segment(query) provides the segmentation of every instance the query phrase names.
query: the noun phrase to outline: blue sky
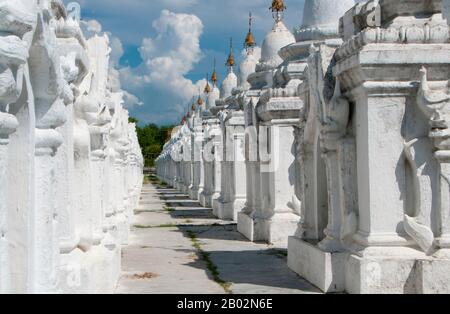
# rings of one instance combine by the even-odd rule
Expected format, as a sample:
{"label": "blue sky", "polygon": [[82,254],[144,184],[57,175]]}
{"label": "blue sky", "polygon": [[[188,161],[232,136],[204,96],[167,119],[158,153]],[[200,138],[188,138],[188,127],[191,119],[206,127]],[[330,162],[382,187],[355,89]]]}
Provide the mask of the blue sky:
{"label": "blue sky", "polygon": [[[272,0],[113,0],[79,0],[82,18],[89,28],[98,31],[99,27],[110,35],[113,52],[113,60],[120,73],[122,88],[130,93],[127,103],[131,115],[139,119],[141,123],[169,124],[178,122],[188,107],[189,100],[198,88],[207,72],[211,73],[213,58],[217,58],[219,80],[223,79],[226,73],[225,62],[228,52],[229,38],[233,36],[235,53],[239,57],[248,27],[248,14],[250,10],[254,17],[254,33],[260,45],[273,23],[269,9]],[[286,0],[287,11],[285,15],[286,24],[291,29],[300,25],[304,0]],[[72,1],[65,0],[66,4]]]}

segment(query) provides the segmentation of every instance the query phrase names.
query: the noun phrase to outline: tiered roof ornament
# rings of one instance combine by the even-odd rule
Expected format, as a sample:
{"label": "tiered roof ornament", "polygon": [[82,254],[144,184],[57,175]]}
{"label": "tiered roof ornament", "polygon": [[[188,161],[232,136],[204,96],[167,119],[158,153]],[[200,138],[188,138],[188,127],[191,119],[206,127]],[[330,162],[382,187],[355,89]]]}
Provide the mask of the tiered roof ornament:
{"label": "tiered roof ornament", "polygon": [[200,109],[203,104],[203,100],[200,94],[199,95],[197,101],[197,105],[198,105]]}
{"label": "tiered roof ornament", "polygon": [[228,68],[228,74],[224,80],[223,79],[222,86],[220,96],[220,98],[226,98],[232,95],[232,91],[236,86],[237,88],[237,77],[234,73],[233,68],[235,64],[235,59],[233,51],[232,37],[230,40],[230,51],[229,55],[227,59],[226,65]]}
{"label": "tiered roof ornament", "polygon": [[211,90],[208,79],[209,78],[209,74],[206,74],[206,84],[204,90],[204,92],[207,96],[211,91]]}
{"label": "tiered roof ornament", "polygon": [[213,81],[213,86],[216,86],[218,80],[217,76],[216,65],[216,60],[214,57],[214,65],[213,72],[211,78],[212,83]]}
{"label": "tiered roof ornament", "polygon": [[[220,95],[220,91],[217,87],[217,79],[216,64],[216,60],[214,57],[214,67],[212,77],[211,75],[212,86],[209,86],[208,79],[207,80],[207,86],[205,87],[206,100],[206,105],[205,109],[208,110],[216,106],[216,100],[219,99]],[[206,93],[208,89],[209,87],[209,93]]]}
{"label": "tiered roof ornament", "polygon": [[247,54],[253,53],[254,48],[256,45],[256,41],[254,36],[252,32],[252,25],[253,17],[252,19],[252,14],[250,11],[249,16],[249,30],[247,35],[245,39],[244,46],[247,52]]}
{"label": "tiered roof ornament", "polygon": [[192,97],[192,102],[191,109],[192,113],[195,113],[196,107],[195,101],[195,97]]}
{"label": "tiered roof ornament", "polygon": [[256,69],[256,65],[258,62],[254,55],[254,51],[256,46],[257,46],[255,38],[252,32],[253,19],[251,11],[249,14],[249,30],[247,34],[244,42],[244,46],[246,50],[247,55],[241,63],[239,67],[239,87],[241,91],[250,89],[251,85],[247,81],[250,74],[254,73]]}
{"label": "tiered roof ornament", "polygon": [[287,8],[285,5],[283,0],[273,0],[270,9],[272,11],[274,19],[278,22],[282,20],[284,16],[284,12]]}
{"label": "tiered roof ornament", "polygon": [[271,70],[279,66],[283,61],[279,55],[280,49],[289,45],[295,43],[295,37],[288,29],[283,22],[284,12],[287,9],[282,0],[273,0],[270,9],[273,13],[273,17],[275,21],[273,28],[266,36],[263,43],[261,53],[261,60],[257,67],[257,72]]}
{"label": "tiered roof ornament", "polygon": [[235,59],[233,49],[233,45],[232,38],[230,38],[230,52],[226,63],[226,67],[227,65],[232,72],[233,67],[235,64]]}

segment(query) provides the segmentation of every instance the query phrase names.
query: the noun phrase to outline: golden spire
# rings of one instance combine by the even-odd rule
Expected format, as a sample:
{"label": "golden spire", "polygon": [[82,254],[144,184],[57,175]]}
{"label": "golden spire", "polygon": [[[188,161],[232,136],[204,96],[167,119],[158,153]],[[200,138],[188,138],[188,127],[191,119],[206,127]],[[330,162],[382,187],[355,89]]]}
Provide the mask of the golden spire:
{"label": "golden spire", "polygon": [[197,102],[198,105],[201,106],[203,105],[203,100],[199,94],[199,96]]}
{"label": "golden spire", "polygon": [[195,112],[196,109],[195,98],[194,96],[192,99],[192,105],[191,106],[192,112]]}
{"label": "golden spire", "polygon": [[286,8],[286,7],[283,0],[273,0],[272,3],[272,7],[271,5],[270,10],[272,10],[272,12],[281,12],[285,10]]}
{"label": "golden spire", "polygon": [[207,74],[206,77],[206,85],[204,91],[204,93],[208,95],[211,91],[211,87],[210,89],[208,78],[209,78],[209,74]]}
{"label": "golden spire", "polygon": [[287,8],[285,5],[283,0],[274,0],[272,1],[272,5],[269,9],[272,11],[274,19],[277,21],[275,22],[280,22],[283,18],[283,13],[286,9]]}
{"label": "golden spire", "polygon": [[252,14],[250,11],[249,16],[249,30],[247,36],[246,36],[244,45],[247,50],[247,51],[252,48],[256,46],[256,41],[252,32],[252,23],[253,17],[252,19]]}
{"label": "golden spire", "polygon": [[213,81],[214,86],[216,85],[218,78],[217,80],[216,64],[216,60],[214,57],[214,67],[211,79],[212,83]]}
{"label": "golden spire", "polygon": [[235,64],[235,59],[233,51],[233,47],[232,38],[230,38],[230,51],[226,64],[229,67],[233,67]]}

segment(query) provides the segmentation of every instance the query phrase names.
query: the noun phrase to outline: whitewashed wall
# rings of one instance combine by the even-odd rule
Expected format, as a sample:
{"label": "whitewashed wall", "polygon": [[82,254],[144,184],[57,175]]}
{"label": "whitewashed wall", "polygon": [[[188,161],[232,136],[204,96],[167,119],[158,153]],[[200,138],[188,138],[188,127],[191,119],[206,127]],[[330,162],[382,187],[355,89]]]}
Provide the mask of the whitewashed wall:
{"label": "whitewashed wall", "polygon": [[110,47],[107,35],[86,39],[83,35],[76,16],[69,16],[61,1],[11,0],[0,0],[0,182],[2,187],[0,191],[0,293],[77,293],[112,292],[119,277],[121,245],[127,242],[130,217],[138,202],[142,181],[143,158],[138,143],[134,124],[128,123],[128,114],[123,105],[123,93],[110,89],[108,80]]}

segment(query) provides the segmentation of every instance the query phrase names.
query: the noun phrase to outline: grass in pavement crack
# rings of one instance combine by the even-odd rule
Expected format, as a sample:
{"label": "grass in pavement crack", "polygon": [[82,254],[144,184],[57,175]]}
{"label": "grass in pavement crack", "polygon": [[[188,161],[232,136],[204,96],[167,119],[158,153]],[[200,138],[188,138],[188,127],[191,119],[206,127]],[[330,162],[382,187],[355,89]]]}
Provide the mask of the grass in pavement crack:
{"label": "grass in pavement crack", "polygon": [[225,281],[221,278],[217,267],[211,259],[210,257],[210,253],[206,252],[203,250],[195,232],[191,231],[187,231],[187,235],[188,235],[191,241],[192,245],[197,251],[199,256],[206,264],[207,268],[210,272],[212,276],[214,281],[222,287],[226,293],[232,293],[231,288],[231,284]]}
{"label": "grass in pavement crack", "polygon": [[159,228],[170,228],[177,227],[177,225],[175,224],[164,224],[160,225],[153,226],[149,225],[135,225],[133,226],[138,229],[142,229]]}

